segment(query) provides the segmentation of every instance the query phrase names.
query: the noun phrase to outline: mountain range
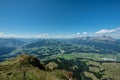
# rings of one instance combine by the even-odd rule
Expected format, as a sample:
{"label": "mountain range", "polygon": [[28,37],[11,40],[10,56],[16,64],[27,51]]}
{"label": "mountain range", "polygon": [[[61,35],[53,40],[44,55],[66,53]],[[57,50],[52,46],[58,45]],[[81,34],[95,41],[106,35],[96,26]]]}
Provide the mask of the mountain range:
{"label": "mountain range", "polygon": [[92,58],[90,57],[91,55],[93,56],[92,59],[97,59],[94,56],[98,55],[98,59],[101,60],[103,60],[103,58],[114,58],[114,60],[118,60],[119,62],[120,58],[119,56],[120,54],[120,41],[119,39],[115,39],[109,36],[101,36],[99,37],[80,37],[76,38],[62,39],[31,39],[11,38],[0,38],[0,51],[1,61],[6,59],[7,58],[15,57],[16,56],[22,53],[25,53],[34,55],[38,57],[39,58],[43,59],[47,59],[57,57],[64,57],[68,56],[70,57],[74,55],[76,57],[77,54],[77,57],[83,57]]}
{"label": "mountain range", "polygon": [[0,80],[50,80],[118,80],[120,79],[119,75],[120,71],[120,39],[115,39],[109,36],[101,36],[99,37],[82,37],[63,39],[62,38],[56,39],[46,39],[41,38],[37,39],[27,38],[0,38]]}

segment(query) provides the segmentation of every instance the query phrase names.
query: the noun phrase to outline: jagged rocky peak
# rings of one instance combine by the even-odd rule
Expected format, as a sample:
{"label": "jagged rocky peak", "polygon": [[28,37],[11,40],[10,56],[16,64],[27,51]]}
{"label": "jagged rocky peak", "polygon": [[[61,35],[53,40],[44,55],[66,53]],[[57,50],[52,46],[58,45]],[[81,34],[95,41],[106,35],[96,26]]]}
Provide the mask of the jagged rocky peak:
{"label": "jagged rocky peak", "polygon": [[102,35],[104,36],[85,36],[76,38],[76,39],[85,40],[105,40],[114,41],[114,38],[110,36]]}
{"label": "jagged rocky peak", "polygon": [[19,61],[20,65],[25,65],[23,66],[28,65],[30,65],[36,67],[38,67],[40,69],[45,69],[45,66],[44,68],[43,64],[39,61],[40,60],[35,57],[27,54],[23,54],[19,56]]}
{"label": "jagged rocky peak", "polygon": [[113,37],[104,35],[105,36],[100,36],[96,37],[97,39],[104,40],[114,40],[114,38]]}

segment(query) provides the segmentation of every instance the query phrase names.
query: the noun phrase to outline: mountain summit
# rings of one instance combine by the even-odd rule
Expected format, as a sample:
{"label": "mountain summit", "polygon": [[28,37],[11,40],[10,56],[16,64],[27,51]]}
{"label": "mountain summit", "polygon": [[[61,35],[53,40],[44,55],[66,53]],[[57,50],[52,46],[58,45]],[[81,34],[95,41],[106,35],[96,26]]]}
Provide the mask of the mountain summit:
{"label": "mountain summit", "polygon": [[[65,74],[69,72],[69,71],[62,70],[58,69],[55,70],[51,69],[53,70],[48,69],[52,67],[51,63],[49,63],[45,65],[40,62],[39,59],[38,59],[35,57],[30,55],[24,54],[21,55],[15,58],[11,59],[8,60],[0,63],[0,80],[67,80],[71,77],[69,77]],[[52,62],[52,64],[55,64],[55,63]]]}

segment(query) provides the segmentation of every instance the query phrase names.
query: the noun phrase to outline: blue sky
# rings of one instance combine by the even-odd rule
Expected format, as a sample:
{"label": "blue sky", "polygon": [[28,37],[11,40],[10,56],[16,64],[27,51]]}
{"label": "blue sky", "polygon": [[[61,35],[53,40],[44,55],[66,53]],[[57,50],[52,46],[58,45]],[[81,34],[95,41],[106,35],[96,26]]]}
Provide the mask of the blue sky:
{"label": "blue sky", "polygon": [[91,35],[108,35],[119,36],[118,34],[120,30],[120,0],[0,0],[0,36],[27,36],[31,37],[35,36],[39,37],[44,36],[70,36]]}

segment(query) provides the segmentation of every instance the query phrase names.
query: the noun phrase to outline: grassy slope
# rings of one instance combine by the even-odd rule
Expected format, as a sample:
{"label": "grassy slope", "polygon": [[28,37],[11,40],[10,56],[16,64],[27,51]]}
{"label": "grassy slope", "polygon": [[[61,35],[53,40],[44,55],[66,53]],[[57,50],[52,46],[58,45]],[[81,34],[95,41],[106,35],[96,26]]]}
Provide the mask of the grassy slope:
{"label": "grassy slope", "polygon": [[0,80],[62,80],[60,79],[66,80],[65,73],[63,70],[61,70],[47,71],[43,69],[39,69],[38,66],[35,66],[27,62],[29,61],[25,60],[27,61],[22,61],[21,65],[20,62],[19,63],[21,57],[16,57],[18,58],[13,59],[0,63]]}
{"label": "grassy slope", "polygon": [[86,78],[90,78],[92,80],[120,80],[120,76],[119,78],[120,72],[120,63],[114,62],[99,62],[91,61],[87,61],[87,64],[89,68],[89,70],[84,72]]}
{"label": "grassy slope", "polygon": [[[120,76],[120,63],[112,62],[100,62],[89,59],[83,59],[85,58],[79,59],[81,58],[71,59],[66,59],[58,58],[44,62],[44,66],[41,62],[38,63],[36,58],[26,55],[22,55],[18,57],[13,59],[8,60],[4,62],[0,63],[0,80],[68,80],[70,78],[73,80],[73,76],[74,78],[74,80],[118,80],[120,79],[119,74]],[[68,74],[72,74],[71,78],[70,76],[69,78]],[[36,65],[36,63],[38,64],[40,65]],[[22,61],[20,60],[23,59]],[[39,67],[40,66],[42,67]]]}

